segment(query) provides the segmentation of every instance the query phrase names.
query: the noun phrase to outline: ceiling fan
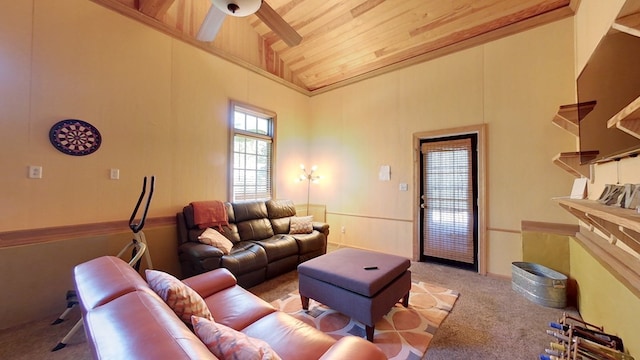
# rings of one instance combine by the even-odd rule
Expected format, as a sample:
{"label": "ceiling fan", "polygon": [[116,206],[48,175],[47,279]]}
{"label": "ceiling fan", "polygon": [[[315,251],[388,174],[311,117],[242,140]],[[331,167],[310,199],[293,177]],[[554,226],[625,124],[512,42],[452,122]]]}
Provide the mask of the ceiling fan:
{"label": "ceiling fan", "polygon": [[248,16],[255,13],[258,18],[263,22],[289,46],[293,46],[297,45],[301,42],[302,38],[278,13],[265,2],[261,0],[211,0],[212,4],[200,28],[196,37],[197,40],[206,42],[214,40],[224,20],[227,15],[239,17]]}

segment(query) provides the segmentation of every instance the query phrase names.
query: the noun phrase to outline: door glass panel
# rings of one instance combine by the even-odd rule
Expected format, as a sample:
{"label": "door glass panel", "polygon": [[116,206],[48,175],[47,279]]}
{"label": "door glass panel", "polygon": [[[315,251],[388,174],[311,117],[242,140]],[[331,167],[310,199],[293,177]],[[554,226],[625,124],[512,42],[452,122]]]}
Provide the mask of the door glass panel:
{"label": "door glass panel", "polygon": [[423,143],[421,147],[423,167],[423,197],[422,226],[423,248],[423,255],[471,264],[475,264],[474,218],[474,193],[473,188],[472,143],[470,137],[461,139],[438,141]]}

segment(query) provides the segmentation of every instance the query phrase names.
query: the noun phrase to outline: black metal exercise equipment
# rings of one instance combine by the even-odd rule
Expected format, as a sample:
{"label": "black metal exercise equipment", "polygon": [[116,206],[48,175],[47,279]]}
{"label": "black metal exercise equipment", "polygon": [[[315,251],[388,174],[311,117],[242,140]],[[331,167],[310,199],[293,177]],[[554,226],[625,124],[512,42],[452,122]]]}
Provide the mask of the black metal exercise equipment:
{"label": "black metal exercise equipment", "polygon": [[[131,248],[131,259],[128,263],[138,272],[143,254],[149,269],[153,269],[150,255],[147,246],[146,240],[143,229],[146,218],[153,194],[155,185],[155,176],[151,176],[150,185],[150,189],[140,221],[136,223],[135,218],[146,193],[147,187],[147,177],[145,175],[143,182],[142,191],[129,220],[129,226],[133,233],[133,237],[132,242],[128,244],[118,253],[117,257],[123,256],[127,250]],[[66,292],[67,309],[50,325],[54,325],[62,323],[71,310],[78,304],[78,301],[75,290],[70,290]],[[81,318],[66,335],[51,351],[56,351],[64,348],[72,336],[79,330],[83,323]]]}

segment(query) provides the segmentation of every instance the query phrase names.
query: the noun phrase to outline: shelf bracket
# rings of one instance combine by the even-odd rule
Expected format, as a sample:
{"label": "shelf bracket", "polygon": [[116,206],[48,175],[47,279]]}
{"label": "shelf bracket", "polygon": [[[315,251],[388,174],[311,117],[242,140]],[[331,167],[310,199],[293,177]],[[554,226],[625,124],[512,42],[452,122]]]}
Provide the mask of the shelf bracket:
{"label": "shelf bracket", "polygon": [[615,115],[607,121],[607,127],[610,128],[614,126],[623,131],[637,138],[640,138],[640,96],[632,102],[627,106],[621,110]]}
{"label": "shelf bracket", "polygon": [[594,108],[596,101],[584,102],[586,103],[562,105],[559,107],[558,111],[552,120],[552,123],[578,137],[579,137],[579,121],[580,115],[585,116]]}
{"label": "shelf bracket", "polygon": [[619,238],[623,243],[633,250],[638,253],[640,253],[640,233],[637,232],[630,229],[627,229],[621,226],[620,227],[620,232],[626,236]]}
{"label": "shelf bracket", "polygon": [[[599,231],[602,238],[606,238],[609,244],[614,245],[619,241],[637,254],[640,254],[640,221],[640,215],[635,211],[614,206],[608,206],[592,200],[560,200],[559,205],[583,223],[587,227],[590,232]],[[634,220],[629,222],[632,217]],[[622,215],[613,215],[615,214],[624,214]]]}
{"label": "shelf bracket", "polygon": [[577,218],[589,227],[589,231],[593,231],[594,230],[594,226],[591,220],[588,216],[588,214],[582,211],[580,211],[569,206],[563,203],[558,204],[565,209],[567,211]]}
{"label": "shelf bracket", "polygon": [[615,244],[615,237],[613,233],[610,225],[611,223],[587,213],[585,217],[589,219],[589,223],[606,236],[611,244]]}
{"label": "shelf bracket", "polygon": [[590,173],[590,165],[586,164],[581,164],[581,160],[584,159],[587,161],[594,159],[598,152],[596,151],[591,151],[587,152],[563,152],[557,155],[553,159],[553,163],[574,176],[578,178],[583,177],[589,178],[591,174]]}

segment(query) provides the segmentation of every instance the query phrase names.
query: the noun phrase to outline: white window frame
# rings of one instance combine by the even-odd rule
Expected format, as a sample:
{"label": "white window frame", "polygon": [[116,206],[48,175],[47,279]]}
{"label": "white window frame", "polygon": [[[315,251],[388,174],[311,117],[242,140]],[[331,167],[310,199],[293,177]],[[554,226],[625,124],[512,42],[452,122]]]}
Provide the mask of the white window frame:
{"label": "white window frame", "polygon": [[[275,198],[275,182],[276,116],[275,112],[237,101],[231,101],[229,113],[229,134],[230,138],[229,161],[229,182],[228,197],[231,202],[258,200],[266,200]],[[248,154],[246,149],[237,152],[236,140],[240,138],[253,140],[260,144],[268,143],[267,170],[261,169],[257,161],[252,160],[256,157],[265,157],[250,148]],[[268,120],[265,135],[255,130],[236,128],[236,112],[243,113],[250,118],[254,117],[260,120]],[[255,176],[250,177],[256,179],[256,184],[246,181],[249,177],[245,175],[253,172]],[[265,172],[267,177],[266,181],[259,181],[259,173]],[[264,186],[264,191],[259,190]],[[238,191],[240,187],[244,191]]]}

